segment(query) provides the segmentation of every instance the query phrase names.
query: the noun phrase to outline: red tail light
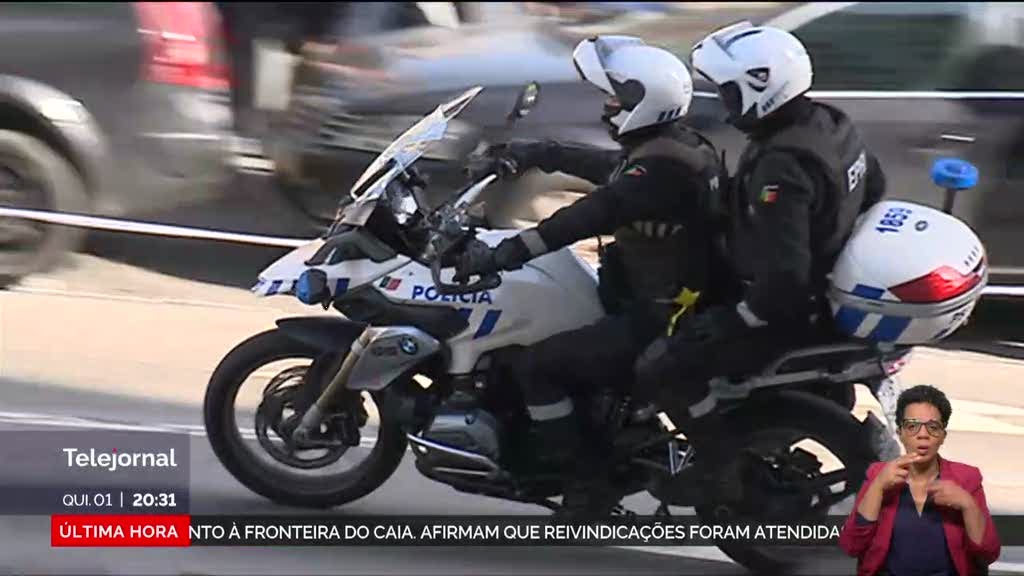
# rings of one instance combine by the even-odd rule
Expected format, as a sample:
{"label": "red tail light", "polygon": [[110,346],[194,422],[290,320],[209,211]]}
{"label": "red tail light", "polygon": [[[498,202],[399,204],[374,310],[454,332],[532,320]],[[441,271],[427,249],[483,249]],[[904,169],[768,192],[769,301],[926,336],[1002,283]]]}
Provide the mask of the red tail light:
{"label": "red tail light", "polygon": [[925,276],[888,289],[903,302],[916,303],[941,302],[965,293],[975,287],[981,280],[980,268],[983,263],[973,271],[965,275],[948,266],[942,266]]}
{"label": "red tail light", "polygon": [[143,75],[146,81],[215,90],[228,89],[227,69],[218,57],[222,45],[219,19],[216,9],[211,3],[199,2],[138,2],[134,4],[139,21],[139,30],[145,45],[145,55]]}

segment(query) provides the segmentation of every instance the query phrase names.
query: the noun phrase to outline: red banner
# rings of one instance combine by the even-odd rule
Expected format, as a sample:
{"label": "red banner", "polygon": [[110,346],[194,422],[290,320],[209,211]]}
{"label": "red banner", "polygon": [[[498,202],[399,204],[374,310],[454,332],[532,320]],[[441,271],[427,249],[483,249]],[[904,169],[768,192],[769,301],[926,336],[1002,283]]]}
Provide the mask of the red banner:
{"label": "red banner", "polygon": [[185,547],[190,545],[190,515],[93,515],[51,515],[51,547]]}

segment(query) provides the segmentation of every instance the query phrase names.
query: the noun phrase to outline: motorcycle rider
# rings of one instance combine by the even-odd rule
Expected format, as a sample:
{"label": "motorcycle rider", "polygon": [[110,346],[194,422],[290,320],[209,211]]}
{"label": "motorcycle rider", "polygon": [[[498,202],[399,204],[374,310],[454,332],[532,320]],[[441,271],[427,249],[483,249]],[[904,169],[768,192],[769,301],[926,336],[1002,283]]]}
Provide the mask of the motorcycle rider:
{"label": "motorcycle rider", "polygon": [[787,31],[743,22],[715,31],[693,47],[691,67],[716,85],[732,125],[746,133],[749,140],[725,194],[728,222],[724,248],[737,279],[729,304],[711,307],[683,320],[674,335],[654,341],[637,362],[637,393],[654,402],[635,414],[640,420],[654,414],[653,406],[682,406],[684,411],[670,415],[697,447],[699,474],[724,499],[741,499],[741,486],[726,447],[738,447],[723,419],[716,413],[716,401],[708,382],[715,377],[738,377],[762,366],[789,347],[820,340],[831,316],[824,299],[828,275],[858,216],[882,198],[886,186],[883,172],[844,112],[804,96],[812,85],[812,64],[804,45]]}
{"label": "motorcycle rider", "polygon": [[519,269],[529,260],[587,238],[613,234],[616,241],[602,248],[598,292],[609,315],[594,324],[555,335],[524,348],[512,367],[524,394],[535,436],[536,459],[544,465],[571,464],[580,444],[581,431],[571,393],[584,387],[620,386],[632,382],[634,362],[644,347],[660,334],[680,307],[672,302],[679,296],[704,291],[708,275],[709,232],[703,212],[717,188],[722,168],[712,143],[677,122],[688,111],[692,96],[692,81],[685,64],[672,54],[631,36],[602,36],[580,42],[574,52],[574,63],[581,78],[608,94],[602,117],[622,151],[610,151],[548,142],[504,144],[490,149],[484,172],[499,170],[512,177],[534,166],[548,173],[561,170],[599,185],[585,197],[559,210],[535,226],[490,248],[481,243],[464,252],[456,266],[456,280],[466,280],[472,275]]}

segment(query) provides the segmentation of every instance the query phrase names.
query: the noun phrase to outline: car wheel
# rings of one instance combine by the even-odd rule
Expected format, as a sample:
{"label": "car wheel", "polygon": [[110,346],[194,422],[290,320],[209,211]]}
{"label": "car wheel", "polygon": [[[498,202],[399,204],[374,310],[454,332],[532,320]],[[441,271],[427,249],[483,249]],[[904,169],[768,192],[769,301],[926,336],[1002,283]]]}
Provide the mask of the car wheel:
{"label": "car wheel", "polygon": [[[7,207],[81,213],[88,209],[89,201],[82,178],[68,161],[45,143],[29,135],[20,132],[0,130],[0,204]],[[6,286],[25,276],[47,270],[54,266],[64,254],[80,246],[84,233],[83,229],[42,223],[16,218],[0,218],[0,287]]]}

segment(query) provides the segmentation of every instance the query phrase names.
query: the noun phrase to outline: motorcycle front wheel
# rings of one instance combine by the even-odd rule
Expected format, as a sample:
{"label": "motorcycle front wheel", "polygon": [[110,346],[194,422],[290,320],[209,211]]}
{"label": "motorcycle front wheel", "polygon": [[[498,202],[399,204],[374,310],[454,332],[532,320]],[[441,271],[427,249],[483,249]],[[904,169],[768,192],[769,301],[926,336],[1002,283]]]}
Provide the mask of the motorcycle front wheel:
{"label": "motorcycle front wheel", "polygon": [[[291,446],[288,432],[301,417],[300,387],[305,378],[317,378],[319,387],[330,376],[328,372],[339,365],[339,358],[293,339],[274,329],[256,335],[240,343],[223,358],[210,379],[204,403],[205,428],[212,448],[218,459],[235,478],[252,491],[280,504],[299,507],[324,508],[343,505],[367,495],[384,483],[396,470],[406,452],[407,440],[394,417],[377,395],[364,393],[354,408],[361,413],[358,446],[342,445],[339,441],[315,451]],[[365,456],[360,462],[348,469],[341,469],[341,459],[352,454]],[[375,438],[363,436],[375,418],[377,426]],[[255,389],[240,393],[250,379],[257,381]],[[299,363],[282,370],[270,367],[283,362]],[[371,402],[376,408],[369,417],[363,405]],[[331,437],[330,422],[321,429],[324,436]],[[239,427],[241,422],[252,422],[253,429]],[[339,343],[339,350],[345,350],[349,343]]]}

